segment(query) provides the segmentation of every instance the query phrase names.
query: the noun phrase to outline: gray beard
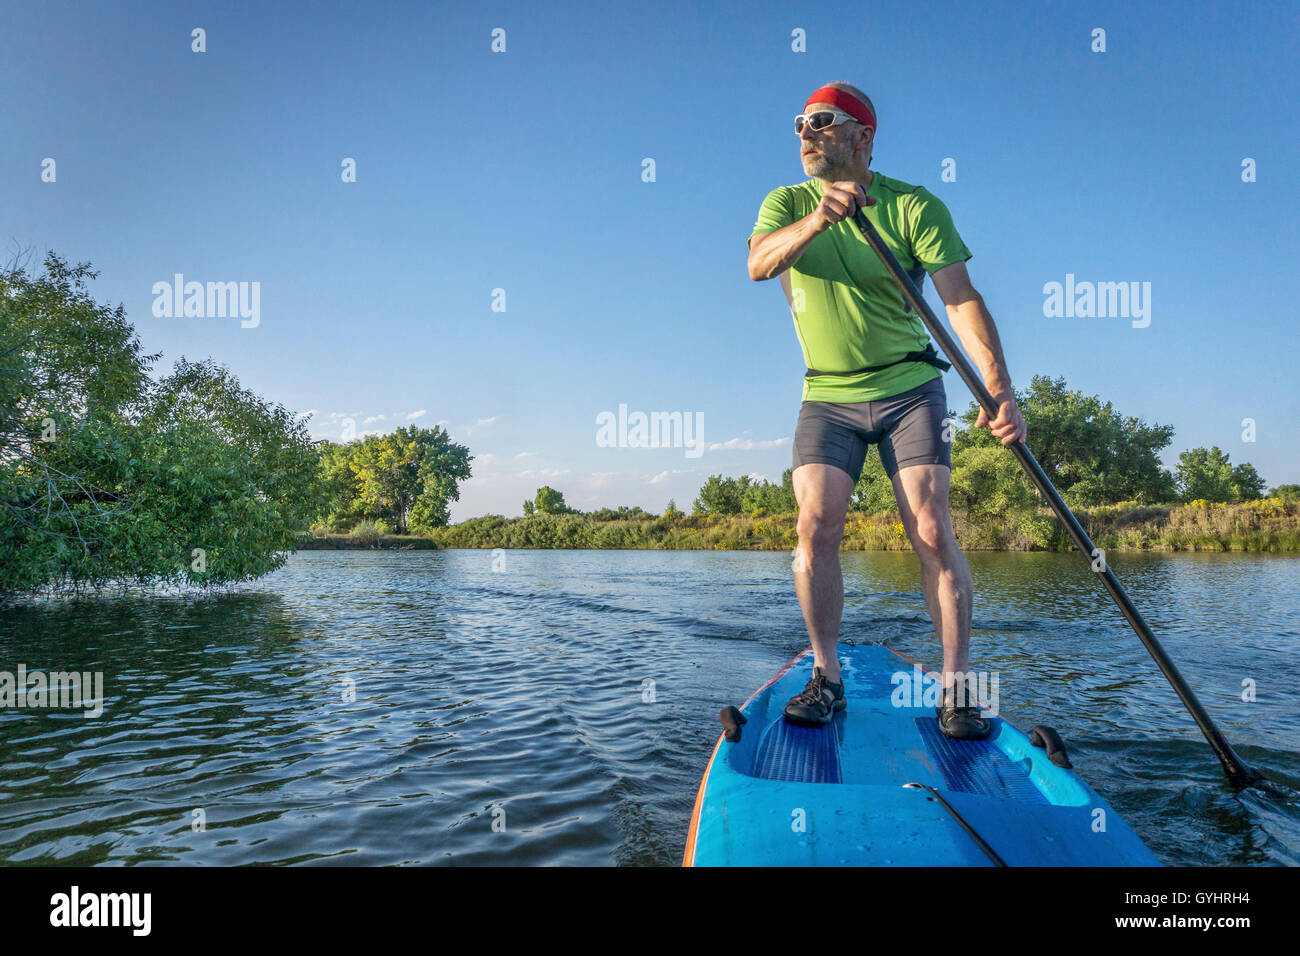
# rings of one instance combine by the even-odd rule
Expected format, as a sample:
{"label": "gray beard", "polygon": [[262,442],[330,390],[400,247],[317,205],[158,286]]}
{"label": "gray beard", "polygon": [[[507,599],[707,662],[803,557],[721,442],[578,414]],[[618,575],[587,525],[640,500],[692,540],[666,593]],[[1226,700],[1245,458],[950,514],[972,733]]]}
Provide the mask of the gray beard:
{"label": "gray beard", "polygon": [[828,157],[822,154],[806,165],[809,175],[815,178],[835,182],[856,179],[856,172],[847,169],[842,163],[834,162]]}

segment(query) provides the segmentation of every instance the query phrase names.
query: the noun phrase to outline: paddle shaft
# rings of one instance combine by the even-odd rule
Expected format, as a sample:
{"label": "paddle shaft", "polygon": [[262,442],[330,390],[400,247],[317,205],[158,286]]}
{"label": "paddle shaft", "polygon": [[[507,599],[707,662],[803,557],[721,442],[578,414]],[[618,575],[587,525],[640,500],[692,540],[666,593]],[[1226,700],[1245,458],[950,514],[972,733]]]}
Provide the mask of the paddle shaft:
{"label": "paddle shaft", "polygon": [[[1075,545],[1088,561],[1135,632],[1194,719],[1220,761],[1229,780],[1236,788],[1249,786],[1262,778],[1239,758],[1202,706],[1144,620],[1088,535],[1061,497],[1023,441],[1018,440],[1009,447],[1034,485],[1047,501]],[[864,237],[898,285],[907,303],[914,309],[990,420],[999,414],[998,406],[971,364],[954,339],[941,324],[912,281],[862,210],[858,209],[853,217]]]}

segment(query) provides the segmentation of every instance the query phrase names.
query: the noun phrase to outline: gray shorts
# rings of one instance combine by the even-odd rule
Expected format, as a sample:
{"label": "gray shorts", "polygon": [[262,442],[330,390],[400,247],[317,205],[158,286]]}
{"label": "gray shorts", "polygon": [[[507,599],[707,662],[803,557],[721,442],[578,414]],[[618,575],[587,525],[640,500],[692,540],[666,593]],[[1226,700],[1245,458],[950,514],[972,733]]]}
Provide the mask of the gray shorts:
{"label": "gray shorts", "polygon": [[951,467],[951,444],[942,439],[943,421],[948,415],[946,395],[941,376],[893,397],[861,403],[840,403],[804,401],[801,406],[793,444],[793,467],[819,462],[833,465],[848,473],[856,483],[861,474],[869,444],[878,443],[883,467],[891,479],[899,469],[915,464],[939,464]]}

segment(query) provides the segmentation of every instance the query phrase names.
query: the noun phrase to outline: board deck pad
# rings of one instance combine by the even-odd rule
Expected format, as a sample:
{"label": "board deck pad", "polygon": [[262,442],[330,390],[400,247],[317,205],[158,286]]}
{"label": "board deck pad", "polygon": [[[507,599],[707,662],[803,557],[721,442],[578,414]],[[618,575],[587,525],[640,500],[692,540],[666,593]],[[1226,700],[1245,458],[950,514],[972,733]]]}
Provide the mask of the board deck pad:
{"label": "board deck pad", "polygon": [[[952,814],[957,812],[1009,866],[1159,866],[1158,860],[1112,808],[1073,771],[1055,765],[1014,726],[991,715],[994,732],[984,741],[952,741],[939,730],[933,706],[912,705],[895,691],[918,673],[917,665],[883,646],[840,644],[839,649],[847,707],[823,727],[802,727],[783,720],[784,704],[804,687],[812,672],[811,649],[792,661],[740,708],[747,721],[738,742],[719,739],[700,786],[688,836],[686,865],[821,865],[990,866],[994,863]],[[938,800],[924,788],[933,787],[944,799]]]}
{"label": "board deck pad", "polygon": [[755,760],[755,776],[764,779],[792,782],[840,784],[842,780],[838,742],[835,730],[830,724],[817,728],[793,725],[782,717],[771,722],[764,733]]}
{"label": "board deck pad", "polygon": [[[1030,779],[1028,768],[1016,765],[989,740],[955,740],[947,737],[940,728],[936,718],[916,718],[916,724],[929,754],[942,773],[947,789],[998,798],[1046,805],[1048,800]],[[994,721],[995,732],[1001,722]]]}

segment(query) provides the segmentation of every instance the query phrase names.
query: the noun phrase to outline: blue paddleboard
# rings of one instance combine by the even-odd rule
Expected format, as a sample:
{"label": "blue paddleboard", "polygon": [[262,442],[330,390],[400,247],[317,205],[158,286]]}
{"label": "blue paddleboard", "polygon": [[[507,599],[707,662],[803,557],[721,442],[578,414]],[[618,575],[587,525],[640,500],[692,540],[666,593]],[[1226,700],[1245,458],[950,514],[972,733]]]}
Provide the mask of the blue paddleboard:
{"label": "blue paddleboard", "polygon": [[940,732],[933,706],[903,698],[893,674],[913,675],[914,662],[884,646],[839,644],[847,706],[824,728],[804,728],[784,721],[783,706],[810,680],[813,664],[811,647],[792,661],[740,708],[745,720],[737,743],[720,738],[703,776],[691,821],[684,866],[1160,866],[1157,859],[1118,814],[1072,770],[1058,765],[1016,728],[994,716],[991,737],[980,741],[953,741]]}

